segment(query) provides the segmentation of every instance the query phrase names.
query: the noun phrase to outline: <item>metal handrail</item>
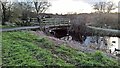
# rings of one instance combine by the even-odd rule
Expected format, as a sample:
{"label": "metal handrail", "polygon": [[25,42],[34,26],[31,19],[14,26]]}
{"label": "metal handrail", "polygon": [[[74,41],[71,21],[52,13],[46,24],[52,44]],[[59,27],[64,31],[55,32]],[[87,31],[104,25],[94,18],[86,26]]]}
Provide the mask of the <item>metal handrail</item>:
{"label": "metal handrail", "polygon": [[45,18],[43,19],[42,20],[42,24],[47,25],[58,25],[65,24],[69,24],[69,19],[65,18]]}

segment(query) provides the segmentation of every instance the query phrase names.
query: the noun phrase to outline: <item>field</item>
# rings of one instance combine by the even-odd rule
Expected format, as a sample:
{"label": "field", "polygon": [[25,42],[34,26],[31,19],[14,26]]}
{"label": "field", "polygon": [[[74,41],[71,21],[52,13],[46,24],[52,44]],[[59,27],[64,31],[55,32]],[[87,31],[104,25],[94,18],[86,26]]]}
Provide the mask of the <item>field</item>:
{"label": "field", "polygon": [[2,57],[3,61],[2,62],[3,66],[37,66],[50,65],[67,66],[72,66],[76,65],[85,66],[116,66],[118,65],[117,60],[113,59],[114,58],[109,58],[103,54],[99,51],[97,51],[94,53],[84,53],[69,47],[65,44],[59,45],[54,45],[54,43],[47,38],[45,37],[37,36],[33,34],[28,31],[19,31],[15,32],[3,32],[2,35]]}
{"label": "field", "polygon": [[2,65],[2,33],[0,31],[0,65]]}

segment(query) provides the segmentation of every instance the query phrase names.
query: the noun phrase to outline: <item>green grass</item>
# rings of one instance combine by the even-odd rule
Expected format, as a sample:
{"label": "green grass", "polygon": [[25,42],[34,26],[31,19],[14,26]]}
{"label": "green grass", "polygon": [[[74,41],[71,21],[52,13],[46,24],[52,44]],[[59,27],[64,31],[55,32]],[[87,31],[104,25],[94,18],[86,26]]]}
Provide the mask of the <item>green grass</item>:
{"label": "green grass", "polygon": [[95,51],[97,52],[91,54],[89,53],[84,53],[69,47],[64,44],[60,46],[55,46],[50,40],[45,37],[35,36],[37,35],[32,34],[29,32],[3,32],[2,35],[2,39],[3,57],[2,55],[3,60],[3,62],[2,60],[4,66],[19,66],[23,65],[32,66],[51,65],[68,66],[78,65],[83,66],[113,66],[117,66],[117,61],[111,58],[109,58],[102,54],[103,53],[99,51]]}
{"label": "green grass", "polygon": [[0,23],[0,28],[2,28],[2,25]]}
{"label": "green grass", "polygon": [[14,28],[18,26],[14,26],[4,25],[0,25],[0,28]]}
{"label": "green grass", "polygon": [[[0,67],[2,64],[2,32],[0,32]],[[0,23],[0,28],[2,28],[1,21]],[[0,20],[1,20],[1,19],[0,18]]]}
{"label": "green grass", "polygon": [[4,25],[0,25],[0,28],[12,28],[21,27],[23,26],[16,26]]}

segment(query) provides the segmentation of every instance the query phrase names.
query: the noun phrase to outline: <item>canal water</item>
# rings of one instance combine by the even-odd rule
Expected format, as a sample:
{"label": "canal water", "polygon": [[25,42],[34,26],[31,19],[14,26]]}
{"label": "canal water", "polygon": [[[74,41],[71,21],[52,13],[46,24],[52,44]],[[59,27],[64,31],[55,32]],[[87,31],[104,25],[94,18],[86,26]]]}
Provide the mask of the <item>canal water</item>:
{"label": "canal water", "polygon": [[[120,49],[120,38],[116,37],[106,37],[108,36],[104,37],[92,36],[87,36],[85,40],[82,44],[84,45],[82,46],[88,47],[92,45],[92,46],[100,49],[112,51],[110,52],[113,53],[115,49],[116,47],[116,49]],[[68,37],[64,37],[60,39],[64,40],[72,40],[72,38],[70,35],[68,39]]]}
{"label": "canal water", "polygon": [[85,40],[83,44],[86,46],[88,46],[93,45],[102,49],[106,49],[111,50],[112,54],[114,52],[115,48],[118,49],[120,49],[120,38],[116,37],[102,37],[92,36],[88,36]]}

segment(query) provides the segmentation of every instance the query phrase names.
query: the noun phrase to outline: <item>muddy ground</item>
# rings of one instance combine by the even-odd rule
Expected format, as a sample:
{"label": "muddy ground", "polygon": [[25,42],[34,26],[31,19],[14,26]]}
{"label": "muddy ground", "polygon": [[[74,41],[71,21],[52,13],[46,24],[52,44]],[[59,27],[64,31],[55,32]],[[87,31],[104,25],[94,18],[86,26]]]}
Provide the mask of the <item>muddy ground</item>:
{"label": "muddy ground", "polygon": [[[32,33],[40,36],[45,37],[52,41],[56,46],[63,44],[67,44],[67,46],[69,46],[75,49],[79,50],[83,52],[88,52],[86,53],[90,52],[88,53],[95,52],[97,49],[93,46],[88,46],[90,47],[85,46],[82,44],[73,40],[65,40],[53,37],[49,36],[47,36],[44,32],[40,31],[31,31]],[[103,51],[104,54],[110,57],[112,57],[117,59],[119,58],[114,55],[107,52]]]}

